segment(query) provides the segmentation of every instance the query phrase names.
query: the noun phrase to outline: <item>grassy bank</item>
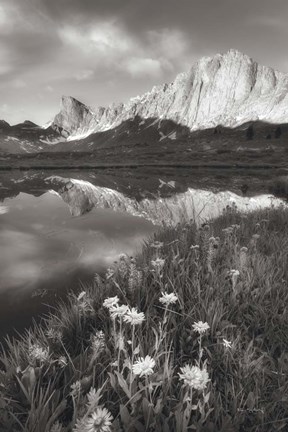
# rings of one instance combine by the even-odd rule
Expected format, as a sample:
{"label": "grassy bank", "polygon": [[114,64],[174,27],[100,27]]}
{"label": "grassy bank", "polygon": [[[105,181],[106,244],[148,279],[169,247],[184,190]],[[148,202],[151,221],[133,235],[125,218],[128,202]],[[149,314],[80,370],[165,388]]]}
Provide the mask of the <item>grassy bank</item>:
{"label": "grassy bank", "polygon": [[8,348],[0,361],[0,431],[50,432],[169,431],[231,432],[236,431],[259,432],[287,430],[288,414],[288,285],[288,211],[284,209],[271,209],[243,216],[234,209],[228,209],[223,216],[197,230],[193,224],[162,229],[135,260],[122,255],[114,268],[108,270],[105,279],[96,274],[93,283],[74,294],[40,325],[26,332],[20,341],[8,341]]}

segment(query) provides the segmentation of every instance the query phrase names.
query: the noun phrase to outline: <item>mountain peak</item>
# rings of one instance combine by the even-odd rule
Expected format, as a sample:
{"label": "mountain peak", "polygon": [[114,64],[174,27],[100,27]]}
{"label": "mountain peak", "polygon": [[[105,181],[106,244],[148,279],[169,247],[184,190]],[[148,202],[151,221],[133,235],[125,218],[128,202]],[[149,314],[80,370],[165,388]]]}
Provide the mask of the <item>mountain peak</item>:
{"label": "mountain peak", "polygon": [[284,123],[288,121],[288,75],[275,72],[272,68],[259,65],[248,56],[236,49],[231,49],[223,54],[217,54],[212,57],[204,57],[194,64],[189,72],[179,74],[172,83],[155,86],[151,91],[132,99],[126,104],[111,105],[105,108],[98,108],[94,112],[76,99],[69,96],[63,97],[61,110],[54,120],[54,124],[65,129],[70,135],[70,139],[74,137],[85,136],[95,132],[111,129],[128,120],[138,116],[144,119],[150,118],[171,120],[192,130],[209,128],[221,125],[228,127],[235,127],[245,122],[259,120],[275,123]]}

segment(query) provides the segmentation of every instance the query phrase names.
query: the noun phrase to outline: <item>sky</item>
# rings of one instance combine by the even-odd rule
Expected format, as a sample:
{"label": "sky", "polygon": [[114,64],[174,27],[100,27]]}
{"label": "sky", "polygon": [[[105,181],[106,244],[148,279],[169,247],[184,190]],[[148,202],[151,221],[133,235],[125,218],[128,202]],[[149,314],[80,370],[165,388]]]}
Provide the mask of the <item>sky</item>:
{"label": "sky", "polygon": [[172,81],[179,72],[186,71],[200,58],[226,52],[231,48],[238,49],[260,63],[288,73],[287,41],[288,37],[288,0],[4,0],[0,0],[0,118],[14,124],[28,119],[41,125],[51,120],[59,110],[62,95],[72,96],[91,107],[105,106],[113,102],[121,102],[150,90],[154,85]]}

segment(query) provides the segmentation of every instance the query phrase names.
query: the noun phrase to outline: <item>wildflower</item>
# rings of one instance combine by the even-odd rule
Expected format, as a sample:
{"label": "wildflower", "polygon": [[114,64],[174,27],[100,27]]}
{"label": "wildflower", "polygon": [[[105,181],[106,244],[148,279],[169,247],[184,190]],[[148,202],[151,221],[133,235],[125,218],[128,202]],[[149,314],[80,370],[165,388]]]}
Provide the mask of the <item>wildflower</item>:
{"label": "wildflower", "polygon": [[144,376],[148,376],[154,372],[153,369],[155,366],[155,360],[153,359],[148,355],[145,358],[141,357],[132,365],[132,370],[135,375],[139,375],[140,377]]}
{"label": "wildflower", "polygon": [[196,330],[200,335],[206,332],[210,327],[207,322],[204,323],[201,321],[197,322],[194,322],[194,324],[192,326],[195,332]]}
{"label": "wildflower", "polygon": [[184,367],[180,368],[180,369],[182,373],[179,373],[179,377],[183,380],[185,384],[197,390],[203,391],[206,387],[208,382],[210,381],[208,373],[206,369],[201,369],[197,366],[195,366],[185,365]]}
{"label": "wildflower", "polygon": [[44,348],[38,344],[34,344],[29,346],[29,354],[30,360],[35,361],[46,362],[49,358],[49,350],[46,348]]}
{"label": "wildflower", "polygon": [[61,356],[59,357],[57,362],[59,366],[63,368],[63,367],[67,366],[68,362],[67,363],[67,358],[65,356]]}
{"label": "wildflower", "polygon": [[55,341],[60,341],[62,338],[62,332],[53,328],[49,328],[46,332],[46,334],[47,338],[52,340]]}
{"label": "wildflower", "polygon": [[240,225],[238,224],[232,224],[231,226],[235,231],[240,229]]}
{"label": "wildflower", "polygon": [[157,270],[161,270],[163,267],[165,263],[165,259],[162,259],[158,257],[158,258],[154,259],[156,260],[151,260],[151,263],[153,267]]}
{"label": "wildflower", "polygon": [[82,298],[79,302],[77,306],[79,310],[80,313],[84,314],[88,312],[93,312],[93,308],[89,301],[86,300]]}
{"label": "wildflower", "polygon": [[132,261],[131,259],[131,263],[129,267],[129,271],[128,288],[130,294],[133,294],[137,288],[138,287],[140,286],[142,279],[142,272],[138,270],[137,269],[136,264],[134,260]]}
{"label": "wildflower", "polygon": [[85,295],[86,297],[86,293],[87,292],[83,291],[78,295],[77,300],[80,301]]}
{"label": "wildflower", "polygon": [[229,227],[222,229],[222,231],[226,236],[226,234],[228,235],[232,234],[233,230],[233,229],[232,227]]}
{"label": "wildflower", "polygon": [[207,233],[210,229],[210,228],[209,224],[205,223],[204,223],[201,228],[205,231],[207,231]]}
{"label": "wildflower", "polygon": [[111,414],[106,408],[102,408],[98,407],[94,413],[86,420],[85,425],[83,432],[110,432],[113,418]]}
{"label": "wildflower", "polygon": [[118,307],[119,300],[118,296],[114,296],[116,297],[111,297],[104,300],[103,305],[106,308],[111,309],[109,308],[113,307],[117,305]]}
{"label": "wildflower", "polygon": [[109,280],[110,279],[114,276],[115,272],[112,268],[108,268],[105,276],[106,278],[106,280]]}
{"label": "wildflower", "polygon": [[121,261],[122,260],[126,260],[127,259],[127,255],[123,253],[122,252],[119,256],[119,260]]}
{"label": "wildflower", "polygon": [[178,298],[174,293],[167,294],[169,293],[166,292],[162,293],[161,291],[162,295],[159,299],[159,301],[167,307],[168,306],[177,302]]}
{"label": "wildflower", "polygon": [[128,257],[124,254],[120,254],[119,257],[119,264],[117,268],[119,273],[122,278],[125,278],[127,274],[129,267],[129,262]]}
{"label": "wildflower", "polygon": [[198,250],[200,246],[196,244],[197,245],[191,245],[190,248],[192,250],[196,250],[197,249]]}
{"label": "wildflower", "polygon": [[114,306],[109,309],[111,316],[114,320],[116,317],[122,317],[126,314],[129,309],[128,306],[124,305],[120,305],[122,306]]}
{"label": "wildflower", "polygon": [[223,338],[223,344],[225,348],[232,348],[232,342],[229,341]]}
{"label": "wildflower", "polygon": [[124,316],[124,318],[123,318],[125,322],[129,322],[132,325],[136,325],[143,324],[141,323],[145,320],[145,316],[143,312],[138,312],[136,308],[131,308],[133,309],[128,310]]}
{"label": "wildflower", "polygon": [[81,388],[81,383],[78,379],[76,382],[71,385],[71,390],[70,395],[74,396],[78,394],[79,392],[80,394]]}
{"label": "wildflower", "polygon": [[164,245],[164,243],[162,242],[156,241],[154,242],[150,245],[152,248],[158,249],[161,249]]}
{"label": "wildflower", "polygon": [[232,277],[231,278],[232,284],[232,289],[234,290],[236,286],[237,282],[237,280],[240,274],[239,270],[235,270],[233,269],[229,271],[228,272],[228,276]]}
{"label": "wildflower", "polygon": [[104,331],[97,331],[95,335],[92,335],[91,340],[91,346],[94,352],[94,353],[98,353],[102,351],[105,345],[104,340],[105,340],[105,336],[103,332]]}
{"label": "wildflower", "polygon": [[91,407],[96,407],[98,405],[99,399],[99,391],[97,392],[95,388],[91,388],[88,394],[87,393],[88,405]]}
{"label": "wildflower", "polygon": [[253,234],[252,237],[252,239],[256,240],[255,241],[259,239],[260,237],[260,235],[258,234]]}

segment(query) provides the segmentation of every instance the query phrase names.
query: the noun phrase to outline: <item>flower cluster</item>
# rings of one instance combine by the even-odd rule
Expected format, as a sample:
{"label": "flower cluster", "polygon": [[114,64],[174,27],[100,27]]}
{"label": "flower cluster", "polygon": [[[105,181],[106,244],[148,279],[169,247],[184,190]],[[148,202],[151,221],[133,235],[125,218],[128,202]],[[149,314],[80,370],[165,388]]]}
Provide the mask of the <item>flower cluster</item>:
{"label": "flower cluster", "polygon": [[197,390],[203,391],[206,387],[209,381],[210,381],[208,373],[206,369],[201,369],[197,366],[190,366],[188,364],[181,368],[180,367],[181,373],[179,373],[179,378],[184,381],[184,384]]}
{"label": "flower cluster", "polygon": [[106,298],[103,304],[104,307],[108,308],[111,318],[113,319],[120,318],[118,317],[123,318],[124,322],[129,323],[134,326],[135,325],[143,324],[141,323],[145,320],[145,316],[143,312],[138,312],[137,308],[134,307],[130,308],[126,305],[119,305],[119,299],[117,296],[115,297]]}

